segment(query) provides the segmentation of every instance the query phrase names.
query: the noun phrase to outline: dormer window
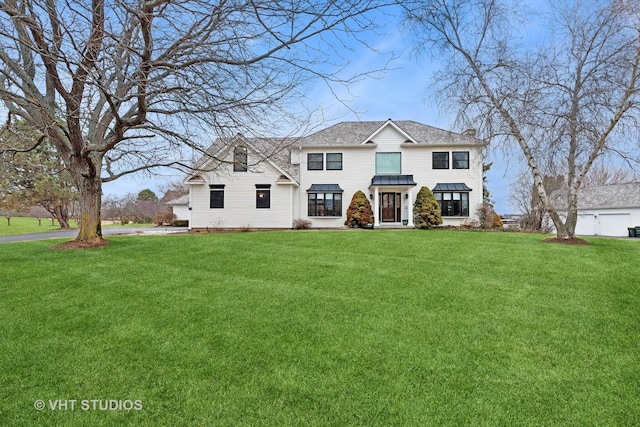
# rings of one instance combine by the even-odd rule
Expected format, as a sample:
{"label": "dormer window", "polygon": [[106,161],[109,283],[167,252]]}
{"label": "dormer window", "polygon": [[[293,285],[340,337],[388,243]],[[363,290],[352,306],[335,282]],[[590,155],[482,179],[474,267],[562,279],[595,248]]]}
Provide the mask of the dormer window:
{"label": "dormer window", "polygon": [[234,160],[233,158],[234,166],[234,172],[247,172],[248,168],[247,150],[246,147],[238,146],[234,150]]}

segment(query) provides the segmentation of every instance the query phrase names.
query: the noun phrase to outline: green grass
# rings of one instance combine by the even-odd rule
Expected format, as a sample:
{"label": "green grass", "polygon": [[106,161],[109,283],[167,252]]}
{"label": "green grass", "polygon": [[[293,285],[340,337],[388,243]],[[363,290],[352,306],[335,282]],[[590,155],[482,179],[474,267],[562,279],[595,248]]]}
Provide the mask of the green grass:
{"label": "green grass", "polygon": [[0,236],[1,236],[47,232],[57,230],[60,228],[57,220],[52,226],[50,219],[46,218],[42,219],[40,226],[36,218],[28,217],[12,217],[10,221],[11,225],[9,226],[6,218],[0,216]]}
{"label": "green grass", "polygon": [[[1,236],[48,232],[61,229],[57,221],[52,226],[51,220],[46,218],[42,220],[40,226],[36,218],[28,217],[12,217],[9,226],[6,219],[4,217],[0,217],[0,236]],[[107,228],[114,227],[149,227],[154,225],[149,223],[141,224],[112,224],[105,222],[102,226]],[[70,220],[69,222],[72,227],[77,227],[75,220]]]}
{"label": "green grass", "polygon": [[[373,230],[358,232],[277,232],[204,235],[112,237],[106,248],[88,251],[49,251],[53,241],[0,244],[0,425],[286,426],[529,425],[640,425],[640,241],[593,238],[591,246],[571,246],[543,243],[540,236],[528,234]],[[81,410],[81,399],[141,400],[143,410],[119,411]],[[34,410],[35,400],[77,399],[76,410]]]}

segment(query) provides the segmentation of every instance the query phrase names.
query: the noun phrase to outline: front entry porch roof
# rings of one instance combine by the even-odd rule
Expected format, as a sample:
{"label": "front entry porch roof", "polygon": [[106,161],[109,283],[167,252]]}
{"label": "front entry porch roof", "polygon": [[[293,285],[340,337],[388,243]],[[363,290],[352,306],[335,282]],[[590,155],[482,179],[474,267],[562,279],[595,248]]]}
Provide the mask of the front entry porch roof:
{"label": "front entry porch roof", "polygon": [[412,175],[375,175],[371,181],[371,186],[416,186],[417,184],[414,180]]}

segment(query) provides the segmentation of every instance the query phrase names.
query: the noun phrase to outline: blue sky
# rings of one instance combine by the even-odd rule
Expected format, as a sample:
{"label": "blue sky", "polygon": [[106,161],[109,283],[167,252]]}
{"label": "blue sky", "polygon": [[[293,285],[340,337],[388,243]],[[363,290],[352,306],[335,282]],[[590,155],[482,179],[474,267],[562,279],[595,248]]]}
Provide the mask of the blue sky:
{"label": "blue sky", "polygon": [[[338,101],[324,82],[318,82],[308,93],[309,105],[322,105],[324,112],[324,117],[328,119],[324,127],[340,121],[351,120],[412,120],[436,127],[458,131],[465,130],[454,127],[455,111],[444,111],[439,109],[429,88],[431,78],[438,65],[430,62],[427,57],[415,58],[408,41],[397,28],[392,18],[387,17],[390,21],[385,34],[372,37],[372,44],[378,52],[393,52],[397,59],[388,65],[390,69],[374,78],[367,78],[347,87],[333,87],[342,102]],[[520,169],[518,160],[509,162],[500,153],[489,150],[487,161],[494,163],[488,174],[488,187],[496,203],[496,210],[501,214],[515,212],[509,201],[509,185],[515,180]],[[136,193],[145,188],[150,188],[160,195],[161,188],[171,181],[180,180],[181,174],[177,174],[163,177],[151,177],[143,175],[122,178],[112,183],[106,183],[103,188],[105,196],[114,195],[119,196],[129,193]],[[346,75],[384,67],[388,57],[362,47],[349,53],[348,67],[344,71]]]}

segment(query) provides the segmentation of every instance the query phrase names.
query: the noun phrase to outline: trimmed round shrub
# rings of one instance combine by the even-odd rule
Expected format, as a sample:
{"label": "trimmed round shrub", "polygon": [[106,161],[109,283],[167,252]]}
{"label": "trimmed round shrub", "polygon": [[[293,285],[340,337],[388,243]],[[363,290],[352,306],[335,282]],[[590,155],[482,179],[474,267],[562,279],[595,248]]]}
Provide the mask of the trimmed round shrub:
{"label": "trimmed round shrub", "polygon": [[347,211],[347,220],[345,221],[345,225],[351,228],[367,228],[372,229],[374,226],[374,218],[371,205],[365,193],[359,190],[353,196]]}
{"label": "trimmed round shrub", "polygon": [[430,229],[442,224],[440,208],[433,194],[429,188],[422,186],[418,193],[414,205],[414,224],[417,229]]}

